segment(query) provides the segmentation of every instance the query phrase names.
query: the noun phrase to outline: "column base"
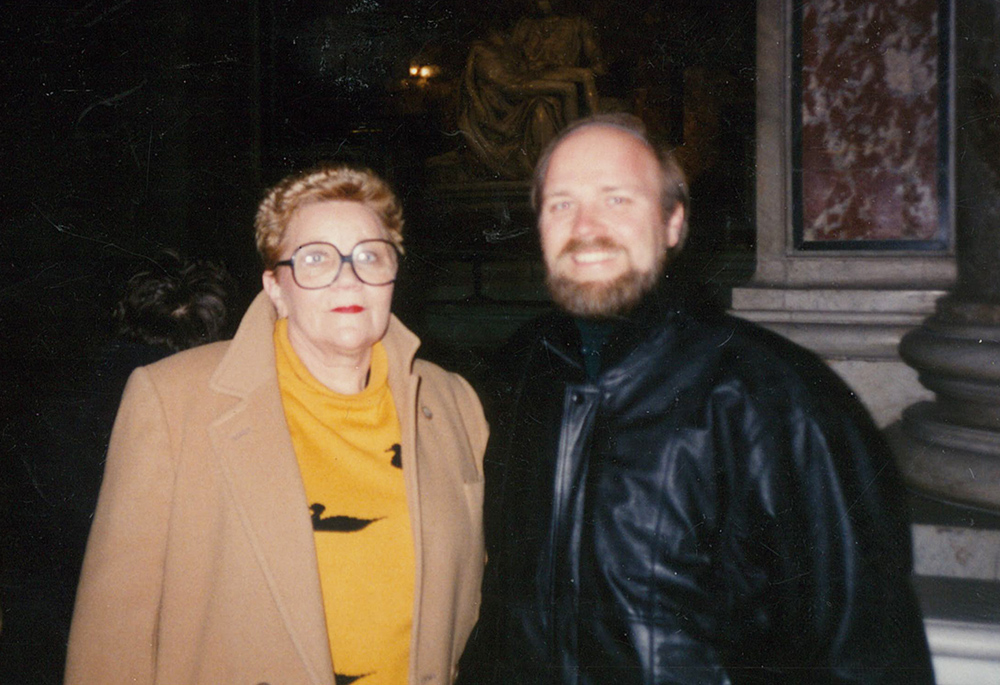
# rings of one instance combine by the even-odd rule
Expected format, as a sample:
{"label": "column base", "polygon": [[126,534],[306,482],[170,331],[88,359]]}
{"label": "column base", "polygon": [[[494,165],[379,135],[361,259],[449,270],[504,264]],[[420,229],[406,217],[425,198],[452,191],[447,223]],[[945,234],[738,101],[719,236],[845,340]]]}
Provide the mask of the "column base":
{"label": "column base", "polygon": [[1000,434],[988,429],[956,425],[940,418],[934,402],[921,402],[906,409],[901,422],[888,430],[887,435],[893,443],[898,466],[907,485],[913,489],[938,499],[979,507],[995,512],[1000,512]]}

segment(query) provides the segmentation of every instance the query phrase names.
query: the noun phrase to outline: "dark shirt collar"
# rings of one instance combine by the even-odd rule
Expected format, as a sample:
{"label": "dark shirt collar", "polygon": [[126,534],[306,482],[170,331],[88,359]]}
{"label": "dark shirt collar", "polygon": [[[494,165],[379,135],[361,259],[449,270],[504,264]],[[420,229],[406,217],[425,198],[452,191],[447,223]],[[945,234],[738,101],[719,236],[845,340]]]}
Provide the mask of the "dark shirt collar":
{"label": "dark shirt collar", "polygon": [[584,366],[588,379],[595,380],[599,374],[601,367],[601,356],[604,345],[618,325],[616,321],[575,318],[574,321],[582,339],[580,347],[583,359]]}

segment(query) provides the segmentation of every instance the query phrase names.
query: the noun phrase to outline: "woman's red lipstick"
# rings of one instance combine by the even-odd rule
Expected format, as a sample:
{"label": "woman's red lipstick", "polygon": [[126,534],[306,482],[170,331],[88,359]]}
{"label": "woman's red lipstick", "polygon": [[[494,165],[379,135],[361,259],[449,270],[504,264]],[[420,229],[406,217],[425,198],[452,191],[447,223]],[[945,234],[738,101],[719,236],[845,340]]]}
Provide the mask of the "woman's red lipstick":
{"label": "woman's red lipstick", "polygon": [[352,305],[348,306],[336,307],[333,311],[339,313],[351,313],[349,314],[358,313],[364,311],[363,307],[359,305]]}

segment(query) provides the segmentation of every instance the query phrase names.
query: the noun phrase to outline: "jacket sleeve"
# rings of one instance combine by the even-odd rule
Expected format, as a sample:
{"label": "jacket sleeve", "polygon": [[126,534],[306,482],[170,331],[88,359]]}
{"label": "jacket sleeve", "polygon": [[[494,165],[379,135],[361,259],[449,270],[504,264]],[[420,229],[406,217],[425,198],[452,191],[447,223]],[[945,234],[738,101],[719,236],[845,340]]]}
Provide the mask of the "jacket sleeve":
{"label": "jacket sleeve", "polygon": [[[730,587],[729,596],[733,598],[733,644],[749,646],[728,656],[726,663],[751,665],[774,674],[771,682],[800,682],[794,672],[811,672],[810,683],[933,683],[933,677],[920,613],[911,584],[911,547],[906,495],[886,442],[857,401],[846,397],[844,401],[804,410],[793,405],[783,419],[767,422],[746,454],[755,496],[744,498],[741,551],[732,555],[745,572],[734,575],[741,587]],[[738,594],[753,596],[759,612],[754,616],[752,605],[739,608]],[[755,655],[752,646],[762,647]]]}
{"label": "jacket sleeve", "polygon": [[157,644],[156,630],[174,478],[170,436],[159,397],[146,369],[139,368],[130,376],[113,429],[103,481],[86,552],[69,639],[66,676],[67,685],[79,683],[153,683]]}

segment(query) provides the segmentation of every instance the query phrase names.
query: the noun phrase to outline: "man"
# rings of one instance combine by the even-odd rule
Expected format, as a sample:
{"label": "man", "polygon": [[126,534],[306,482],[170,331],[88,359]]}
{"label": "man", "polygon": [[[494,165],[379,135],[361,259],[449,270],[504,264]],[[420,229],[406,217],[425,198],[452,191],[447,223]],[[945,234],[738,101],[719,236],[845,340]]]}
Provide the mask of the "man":
{"label": "man", "polygon": [[679,683],[933,683],[921,618],[909,580],[911,553],[903,490],[881,434],[845,386],[812,354],[731,316],[698,314],[686,306],[666,272],[686,236],[688,199],[685,177],[670,155],[652,146],[639,120],[618,114],[581,120],[558,136],[538,163],[533,193],[550,293],[562,312],[544,317],[512,340],[502,363],[509,373],[487,456],[488,566],[481,623],[462,668],[466,683],[611,685]]}

